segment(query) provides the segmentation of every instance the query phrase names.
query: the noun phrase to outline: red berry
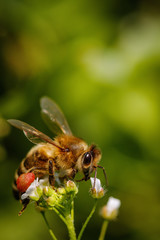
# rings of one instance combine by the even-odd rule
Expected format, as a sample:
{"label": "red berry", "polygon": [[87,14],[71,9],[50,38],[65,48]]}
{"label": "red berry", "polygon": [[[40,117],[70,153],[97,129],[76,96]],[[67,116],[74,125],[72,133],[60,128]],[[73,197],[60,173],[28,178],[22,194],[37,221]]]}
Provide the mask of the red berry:
{"label": "red berry", "polygon": [[18,190],[21,192],[25,192],[31,184],[35,179],[35,177],[34,173],[23,173],[25,174],[21,174],[18,178],[16,182]]}

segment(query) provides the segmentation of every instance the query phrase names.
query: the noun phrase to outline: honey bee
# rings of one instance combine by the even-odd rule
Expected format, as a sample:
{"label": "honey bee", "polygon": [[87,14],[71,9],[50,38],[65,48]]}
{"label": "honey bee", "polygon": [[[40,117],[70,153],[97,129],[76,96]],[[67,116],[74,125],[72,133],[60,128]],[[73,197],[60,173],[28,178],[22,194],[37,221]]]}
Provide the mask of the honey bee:
{"label": "honey bee", "polygon": [[[23,131],[28,140],[37,146],[32,147],[24,159],[23,159],[15,173],[14,181],[13,186],[13,191],[14,195],[17,200],[21,199],[22,192],[19,191],[16,184],[18,177],[24,173],[32,172],[37,177],[40,179],[45,177],[46,175],[48,176],[50,185],[54,187],[55,185],[55,173],[58,173],[58,177],[62,180],[67,179],[74,179],[77,172],[83,173],[84,177],[78,181],[89,180],[92,172],[95,171],[95,179],[96,181],[97,167],[102,168],[106,178],[104,167],[97,165],[101,158],[101,151],[93,144],[89,146],[85,141],[81,139],[74,136],[73,135],[67,122],[61,110],[58,106],[54,101],[47,97],[42,97],[40,101],[41,111],[43,119],[49,128],[57,136],[53,139],[52,139],[43,133],[39,131],[30,125],[24,122],[18,120],[12,119],[8,120],[9,123],[15,127]],[[24,205],[23,210],[27,205],[29,203],[29,199],[25,199],[22,203]],[[95,182],[94,185],[95,188]]]}

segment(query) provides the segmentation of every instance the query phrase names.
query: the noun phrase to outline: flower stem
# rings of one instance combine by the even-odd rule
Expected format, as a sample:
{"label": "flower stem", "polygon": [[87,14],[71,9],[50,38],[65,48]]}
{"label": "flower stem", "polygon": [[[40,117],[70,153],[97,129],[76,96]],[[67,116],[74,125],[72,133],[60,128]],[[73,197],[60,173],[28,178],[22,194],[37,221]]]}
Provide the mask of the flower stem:
{"label": "flower stem", "polygon": [[74,218],[74,201],[72,201],[71,206],[71,216],[73,220]]}
{"label": "flower stem", "polygon": [[105,235],[107,230],[108,224],[109,222],[106,220],[105,219],[102,225],[101,232],[100,233],[99,240],[104,240]]}
{"label": "flower stem", "polygon": [[82,228],[78,236],[78,240],[80,240],[86,227],[88,223],[95,211],[97,204],[97,200],[96,200],[94,205],[90,213],[82,227]]}
{"label": "flower stem", "polygon": [[51,228],[50,227],[45,215],[44,211],[43,210],[41,213],[46,224],[48,228],[48,230],[52,238],[52,239],[57,240],[57,239],[54,234]]}
{"label": "flower stem", "polygon": [[74,221],[72,215],[73,214],[69,214],[65,217],[66,221],[66,225],[68,229],[70,240],[76,240],[76,235],[74,225]]}

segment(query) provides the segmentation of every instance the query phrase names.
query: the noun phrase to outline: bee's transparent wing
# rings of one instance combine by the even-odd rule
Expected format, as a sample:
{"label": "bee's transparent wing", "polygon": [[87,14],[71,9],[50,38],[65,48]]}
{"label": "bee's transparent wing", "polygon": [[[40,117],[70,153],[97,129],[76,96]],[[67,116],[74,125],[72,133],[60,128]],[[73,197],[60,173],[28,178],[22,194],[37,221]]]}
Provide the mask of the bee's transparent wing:
{"label": "bee's transparent wing", "polygon": [[64,134],[68,135],[72,135],[72,133],[69,126],[67,121],[63,113],[56,103],[54,101],[47,97],[42,97],[40,101],[40,102],[42,117],[45,122],[49,128],[54,134],[58,134],[63,132]]}
{"label": "bee's transparent wing", "polygon": [[42,142],[49,143],[55,146],[60,147],[58,146],[57,146],[51,138],[44,134],[28,124],[19,120],[11,119],[7,121],[13,126],[23,131],[25,135],[28,139],[30,141],[35,144],[42,143]]}

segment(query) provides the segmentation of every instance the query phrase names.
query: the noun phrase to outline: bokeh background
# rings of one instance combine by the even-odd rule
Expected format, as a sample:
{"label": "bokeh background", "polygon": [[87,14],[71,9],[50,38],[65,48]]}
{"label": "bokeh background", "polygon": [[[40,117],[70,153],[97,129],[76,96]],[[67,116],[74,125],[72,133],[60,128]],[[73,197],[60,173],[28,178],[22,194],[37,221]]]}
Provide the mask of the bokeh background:
{"label": "bokeh background", "polygon": [[[62,108],[75,135],[83,138],[89,143],[96,142],[103,152],[101,163],[106,169],[109,181],[108,191],[105,198],[100,201],[96,212],[85,232],[83,239],[98,239],[102,220],[98,214],[100,207],[106,203],[108,197],[113,196],[122,200],[122,204],[118,220],[109,225],[108,234],[108,239],[147,240],[160,240],[160,234],[160,185],[159,181],[160,169],[160,33],[160,6],[159,1],[139,0],[130,1],[124,0],[110,0],[106,1],[82,0],[53,1],[1,0],[0,5],[0,125],[0,229],[1,239],[9,240],[20,239],[27,240],[50,239],[47,229],[40,215],[31,204],[22,216],[18,218],[17,214],[21,207],[19,203],[12,198],[11,185],[15,170],[32,145],[19,130],[11,128],[4,119],[12,118],[19,119],[29,123],[38,129],[52,136],[42,121],[40,115],[39,98],[46,95],[54,99]],[[75,201],[75,224],[77,233],[93,205],[93,200],[89,194],[90,182],[80,182],[78,196]],[[59,239],[68,239],[66,228],[55,214],[48,212],[47,216],[55,233]],[[99,169],[98,176],[105,185],[103,173]]]}

